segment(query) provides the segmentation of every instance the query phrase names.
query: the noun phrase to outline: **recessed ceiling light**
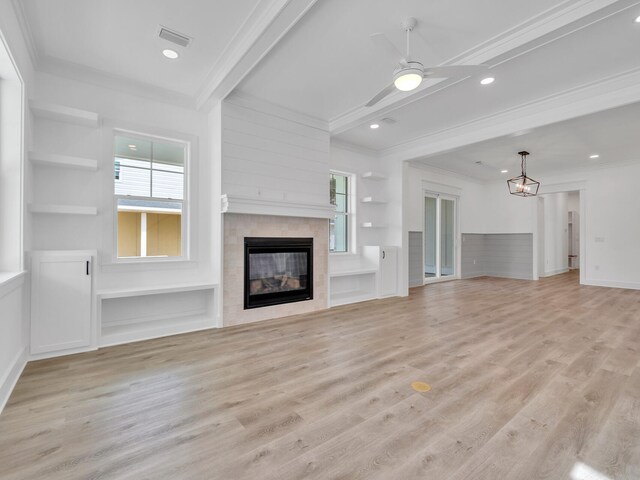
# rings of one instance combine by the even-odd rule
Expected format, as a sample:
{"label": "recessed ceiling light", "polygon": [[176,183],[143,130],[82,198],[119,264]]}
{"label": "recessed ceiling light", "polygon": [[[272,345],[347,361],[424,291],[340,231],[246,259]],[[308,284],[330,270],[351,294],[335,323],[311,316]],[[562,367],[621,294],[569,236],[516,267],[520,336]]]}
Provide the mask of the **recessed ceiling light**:
{"label": "recessed ceiling light", "polygon": [[373,129],[378,129],[380,125],[376,123],[374,123],[370,125],[370,128]]}
{"label": "recessed ceiling light", "polygon": [[636,23],[640,23],[640,16],[639,16],[635,18],[634,22]]}
{"label": "recessed ceiling light", "polygon": [[596,159],[600,157],[600,155],[598,154],[593,154],[592,156],[591,154],[589,158],[592,159]]}
{"label": "recessed ceiling light", "polygon": [[162,52],[162,53],[166,58],[173,59],[177,59],[179,56],[178,52],[174,50],[170,49],[164,49]]}
{"label": "recessed ceiling light", "polygon": [[500,171],[502,172],[500,173],[504,173],[502,174],[507,173],[508,173],[508,170],[504,169]]}
{"label": "recessed ceiling light", "polygon": [[495,80],[496,79],[492,77],[488,77],[483,79],[482,79],[480,83],[483,85],[488,85],[494,82]]}

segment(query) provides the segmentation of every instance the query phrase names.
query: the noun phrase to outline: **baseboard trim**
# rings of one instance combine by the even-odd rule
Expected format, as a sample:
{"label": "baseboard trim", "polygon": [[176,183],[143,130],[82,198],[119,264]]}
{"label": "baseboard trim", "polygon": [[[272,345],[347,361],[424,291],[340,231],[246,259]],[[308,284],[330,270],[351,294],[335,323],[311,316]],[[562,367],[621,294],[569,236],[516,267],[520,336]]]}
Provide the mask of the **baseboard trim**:
{"label": "baseboard trim", "polygon": [[0,414],[1,414],[9,399],[27,363],[28,355],[27,349],[25,346],[18,354],[12,363],[11,367],[5,375],[0,384]]}
{"label": "baseboard trim", "polygon": [[640,290],[640,283],[634,282],[623,282],[603,280],[595,280],[587,279],[584,283],[584,285],[604,287],[611,288],[616,288],[636,290]]}
{"label": "baseboard trim", "polygon": [[567,268],[564,268],[560,269],[552,270],[548,272],[544,272],[542,276],[541,274],[541,277],[549,277],[569,272],[569,269]]}

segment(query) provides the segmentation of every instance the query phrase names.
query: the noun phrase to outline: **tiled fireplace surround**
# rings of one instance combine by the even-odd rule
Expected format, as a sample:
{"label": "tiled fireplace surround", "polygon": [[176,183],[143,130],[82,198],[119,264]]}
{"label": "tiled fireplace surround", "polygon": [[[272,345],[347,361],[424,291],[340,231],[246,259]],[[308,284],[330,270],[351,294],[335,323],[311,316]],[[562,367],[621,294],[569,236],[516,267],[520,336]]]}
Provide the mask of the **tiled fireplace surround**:
{"label": "tiled fireplace surround", "polygon": [[[274,318],[310,312],[328,308],[328,220],[320,218],[307,218],[284,216],[226,213],[224,216],[223,285],[223,326],[239,325]],[[244,310],[244,237],[310,237],[314,238],[313,267],[314,280],[312,300]]]}

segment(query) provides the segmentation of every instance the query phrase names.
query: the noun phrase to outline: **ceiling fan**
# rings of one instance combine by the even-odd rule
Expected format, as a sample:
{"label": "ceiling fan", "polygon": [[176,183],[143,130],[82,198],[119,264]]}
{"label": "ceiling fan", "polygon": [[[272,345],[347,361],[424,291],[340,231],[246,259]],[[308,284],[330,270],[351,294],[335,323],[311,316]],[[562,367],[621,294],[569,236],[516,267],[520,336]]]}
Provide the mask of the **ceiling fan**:
{"label": "ceiling fan", "polygon": [[430,67],[426,67],[421,63],[411,59],[410,43],[412,30],[417,26],[417,20],[411,16],[402,22],[402,27],[406,33],[406,55],[399,51],[384,33],[376,33],[371,35],[371,39],[381,48],[395,56],[400,56],[400,61],[393,74],[393,82],[372,98],[365,106],[371,107],[396,90],[405,91],[411,91],[418,87],[424,78],[463,78],[477,74],[487,69],[487,65],[453,65]]}

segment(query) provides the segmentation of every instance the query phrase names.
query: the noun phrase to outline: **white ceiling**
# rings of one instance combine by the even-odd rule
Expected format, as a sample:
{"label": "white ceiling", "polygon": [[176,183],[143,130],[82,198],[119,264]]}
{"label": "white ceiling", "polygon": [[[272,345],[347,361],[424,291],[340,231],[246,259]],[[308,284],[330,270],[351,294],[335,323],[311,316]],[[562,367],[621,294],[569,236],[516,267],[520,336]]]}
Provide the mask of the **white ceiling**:
{"label": "white ceiling", "polygon": [[355,0],[322,0],[289,32],[238,88],[241,92],[261,98],[299,112],[325,120],[330,120],[346,111],[365,103],[392,80],[392,73],[399,59],[380,51],[370,40],[371,33],[384,32],[402,52],[405,41],[400,21],[411,15],[418,19],[418,35],[414,35],[413,57],[428,65],[439,64],[558,4],[558,0],[495,0],[489,3],[475,0],[401,0],[387,1]]}
{"label": "white ceiling", "polygon": [[[532,130],[471,145],[449,152],[422,159],[415,162],[486,181],[505,179],[520,175],[520,158],[516,153],[525,149],[531,153],[527,162],[528,175],[537,180],[544,180],[544,175],[554,172],[565,171],[579,172],[584,170],[640,161],[640,103],[626,106],[545,126]],[[599,159],[589,159],[594,154],[600,155]],[[508,169],[508,174],[502,174],[501,169]]]}
{"label": "white ceiling", "polygon": [[499,65],[490,71],[497,81],[490,86],[481,86],[477,80],[469,79],[385,114],[397,120],[394,125],[373,131],[368,128],[368,121],[336,137],[343,141],[379,150],[399,145],[419,137],[470,121],[477,118],[493,114],[599,80],[609,76],[640,67],[640,25],[633,24],[638,8],[634,13],[624,11],[539,47]]}
{"label": "white ceiling", "polygon": [[[188,95],[194,96],[243,23],[258,3],[258,0],[190,0],[186,1],[164,0],[19,0],[37,57],[50,61],[58,61],[74,64],[112,76],[121,77]],[[194,38],[191,45],[185,49],[157,37],[160,24]],[[181,54],[179,60],[171,61],[160,54],[163,48],[173,48]]]}

